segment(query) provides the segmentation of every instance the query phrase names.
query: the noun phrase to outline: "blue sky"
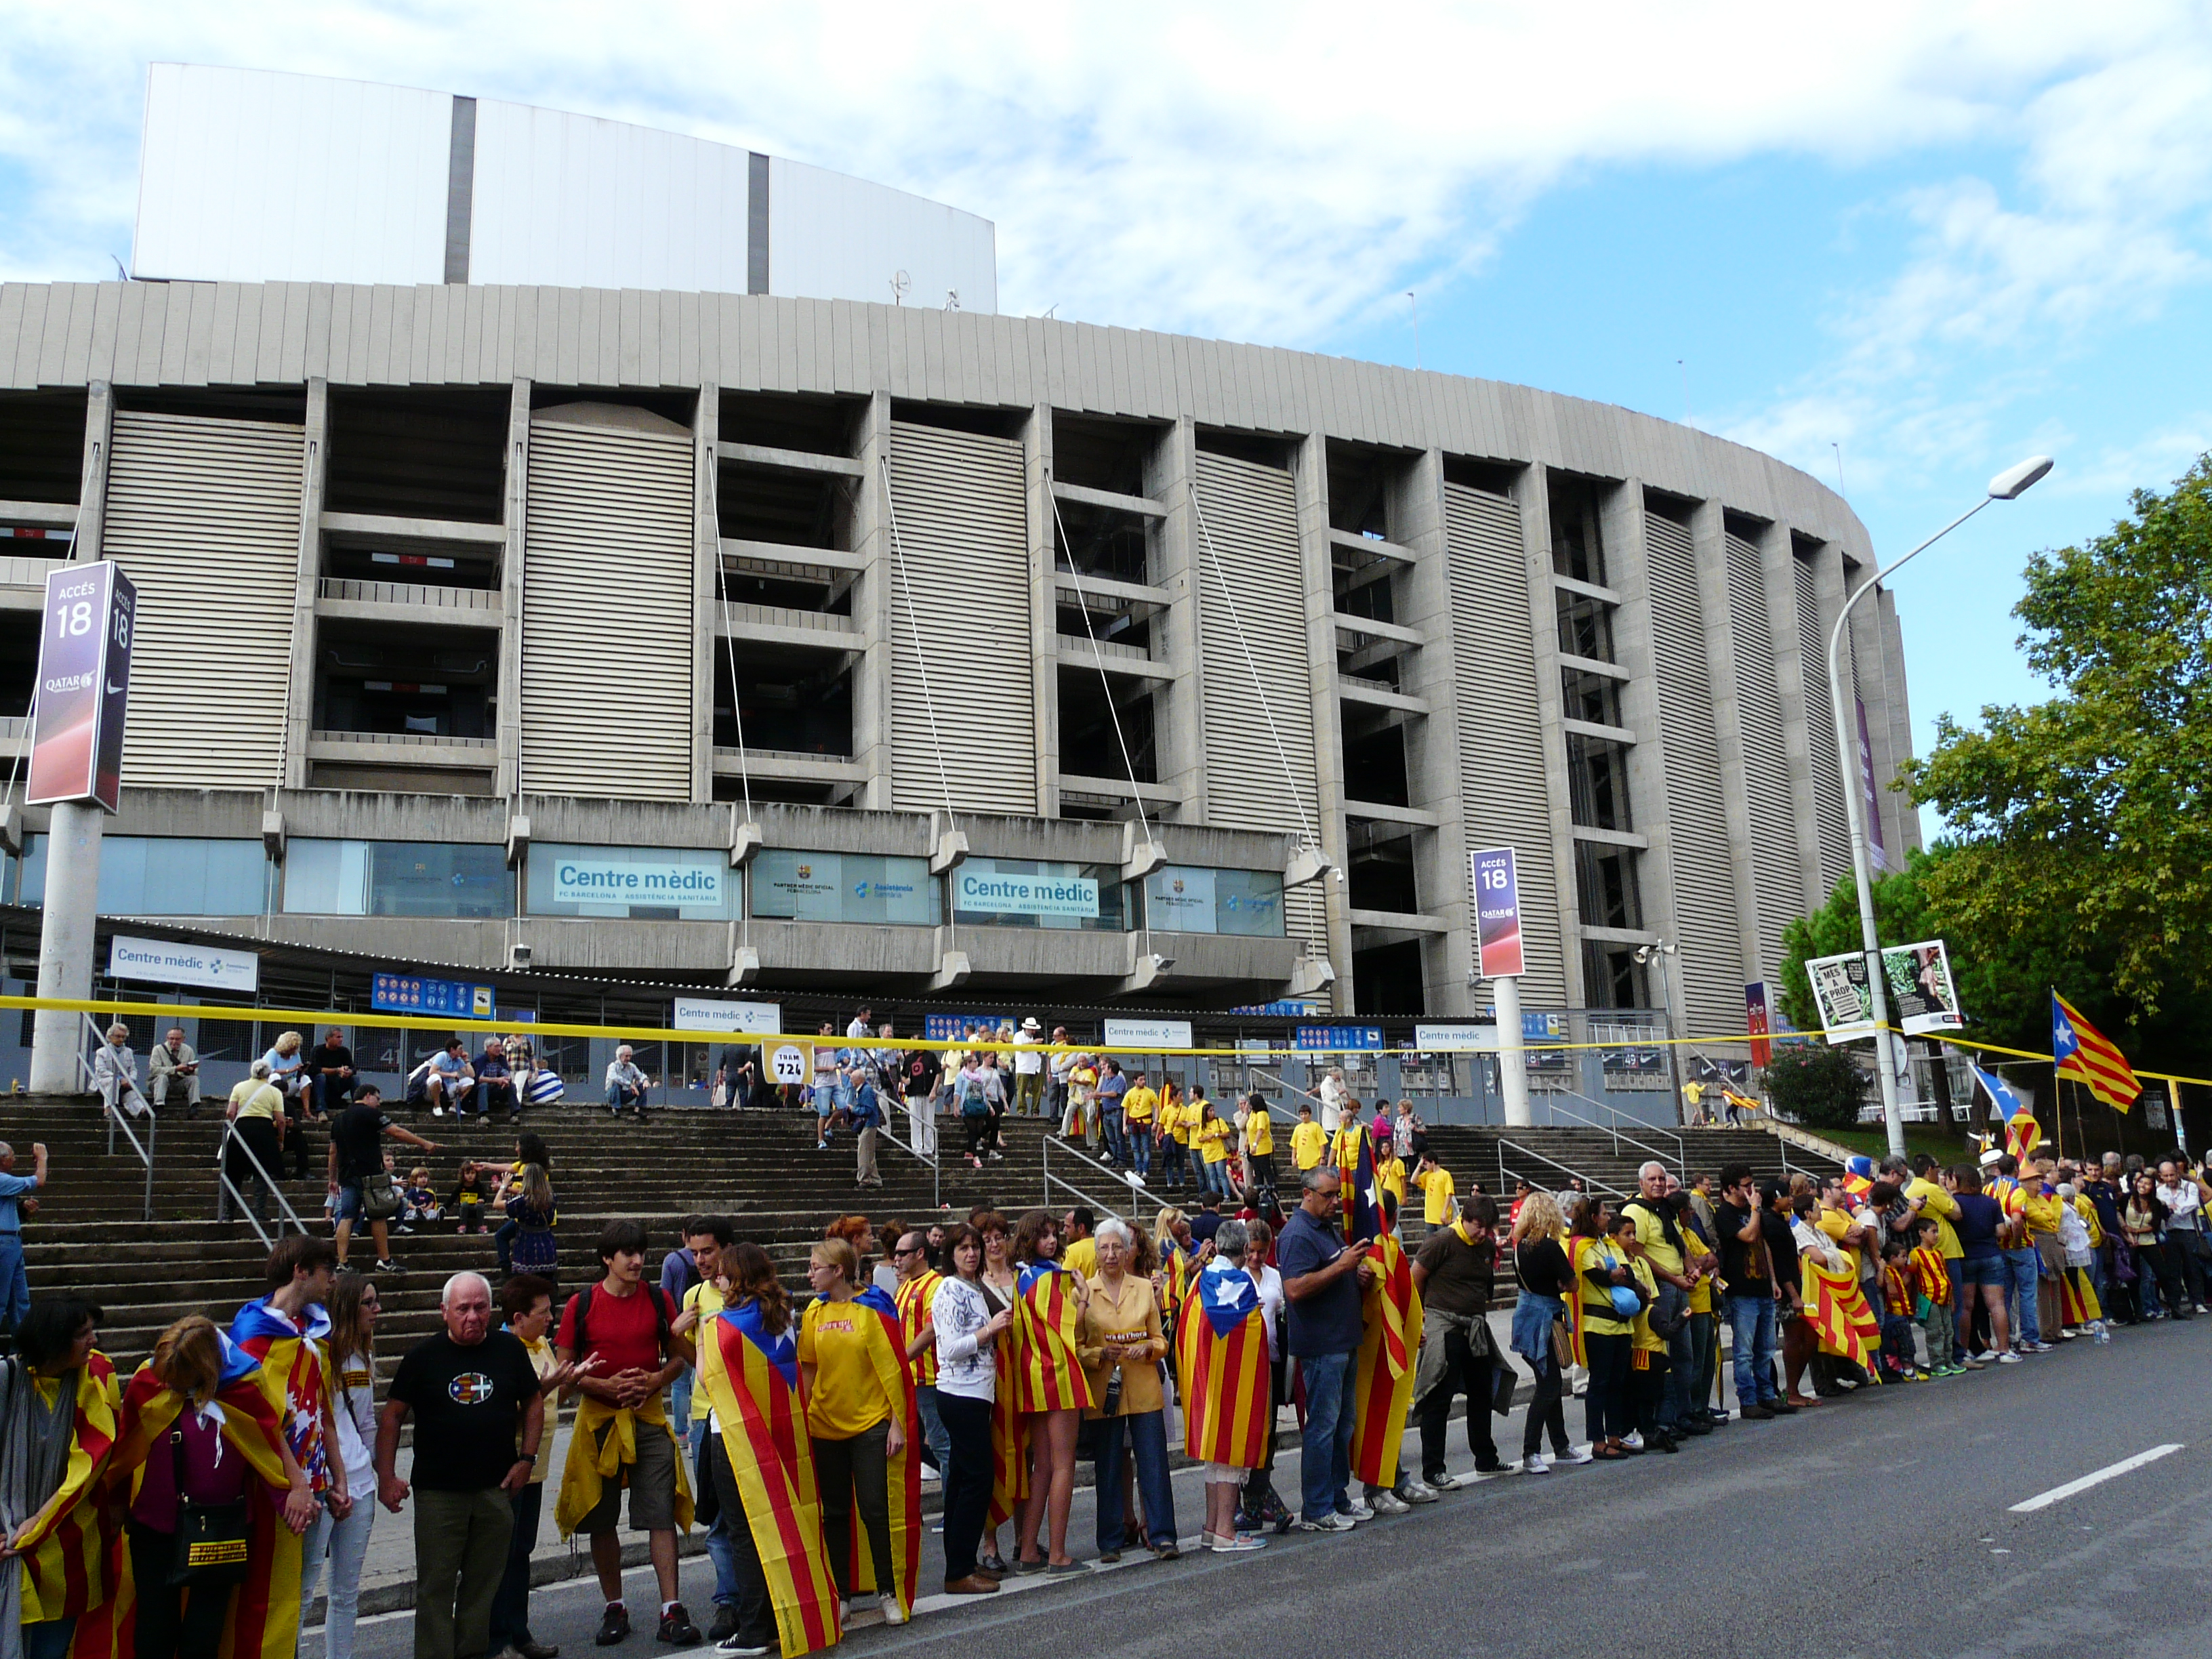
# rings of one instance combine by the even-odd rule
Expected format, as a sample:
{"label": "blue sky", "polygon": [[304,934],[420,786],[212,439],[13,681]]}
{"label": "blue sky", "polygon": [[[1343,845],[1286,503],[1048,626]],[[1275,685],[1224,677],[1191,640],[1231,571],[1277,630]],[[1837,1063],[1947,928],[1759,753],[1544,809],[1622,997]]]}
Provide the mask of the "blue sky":
{"label": "blue sky", "polygon": [[1970,505],[1990,474],[2033,450],[2055,454],[2059,470],[2020,503],[1993,507],[1898,578],[1919,747],[1938,714],[2042,696],[2014,650],[2018,571],[2028,552],[2094,534],[2124,510],[2130,487],[2162,488],[2212,441],[2212,15],[2202,5],[1858,4],[1847,15],[1751,4],[1400,6],[1349,29],[1340,7],[1123,4],[1109,10],[989,3],[838,13],[765,6],[665,6],[650,16],[564,0],[534,5],[0,3],[0,278],[96,278],[128,254],[144,64],[160,59],[300,70],[516,99],[740,143],[911,188],[996,220],[1003,308],[1412,362],[1407,288],[1418,292],[1426,367],[1515,380],[1683,418],[1838,481],[1887,557]]}

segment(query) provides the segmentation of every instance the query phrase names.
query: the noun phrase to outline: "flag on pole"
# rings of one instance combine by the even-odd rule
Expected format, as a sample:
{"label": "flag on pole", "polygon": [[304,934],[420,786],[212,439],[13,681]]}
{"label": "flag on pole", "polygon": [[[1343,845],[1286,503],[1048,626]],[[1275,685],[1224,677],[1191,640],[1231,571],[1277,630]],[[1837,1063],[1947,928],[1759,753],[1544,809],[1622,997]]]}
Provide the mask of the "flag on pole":
{"label": "flag on pole", "polygon": [[2027,1104],[2015,1091],[1993,1073],[1977,1066],[1972,1068],[1978,1086],[2001,1118],[2006,1138],[2006,1150],[2015,1158],[2025,1158],[2041,1140],[2040,1127]]}
{"label": "flag on pole", "polygon": [[2057,1077],[2072,1079],[2086,1085],[2095,1097],[2121,1112],[2128,1111],[2141,1094],[2141,1085],[2120,1051],[2053,989],[2051,995],[2054,1054]]}

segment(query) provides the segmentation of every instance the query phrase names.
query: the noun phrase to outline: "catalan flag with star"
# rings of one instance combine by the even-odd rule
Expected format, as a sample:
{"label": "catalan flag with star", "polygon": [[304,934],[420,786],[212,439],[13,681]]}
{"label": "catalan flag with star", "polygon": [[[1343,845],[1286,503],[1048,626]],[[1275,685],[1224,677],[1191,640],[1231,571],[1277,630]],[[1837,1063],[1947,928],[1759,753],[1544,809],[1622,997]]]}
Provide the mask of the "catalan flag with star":
{"label": "catalan flag with star", "polygon": [[2124,1113],[2130,1109],[2141,1093],[2141,1085],[2120,1050],[2053,989],[2051,993],[2054,1055],[2057,1078],[2074,1079],[2089,1089],[2094,1097]]}
{"label": "catalan flag with star", "polygon": [[910,1367],[901,1362],[902,1316],[893,1297],[872,1285],[852,1297],[853,1306],[871,1310],[884,1322],[890,1371],[878,1376],[900,1417],[903,1443],[899,1452],[887,1459],[887,1498],[890,1537],[895,1586],[882,1586],[875,1583],[874,1564],[856,1509],[849,1539],[849,1581],[857,1592],[878,1592],[894,1596],[902,1612],[911,1613],[917,1592],[923,1527],[921,1506],[919,1448],[921,1437],[916,1388]]}
{"label": "catalan flag with star", "polygon": [[1176,1350],[1179,1389],[1184,1408],[1187,1454],[1194,1460],[1249,1470],[1263,1464],[1273,1419],[1267,1340],[1257,1288],[1249,1272],[1215,1260],[1198,1274],[1189,1305],[1177,1331]]}
{"label": "catalan flag with star", "polygon": [[1024,1415],[1063,1409],[1086,1409],[1096,1404],[1078,1352],[1081,1295],[1079,1278],[1056,1261],[1046,1257],[1023,1267],[1017,1279],[1015,1328],[1018,1334],[1015,1404]]}
{"label": "catalan flag with star", "polygon": [[1346,1184],[1346,1231],[1352,1244],[1366,1243],[1374,1279],[1363,1297],[1363,1334],[1354,1370],[1355,1425],[1351,1461],[1353,1477],[1370,1485],[1395,1486],[1400,1452],[1422,1336],[1423,1304],[1412,1279],[1411,1262],[1396,1236],[1385,1230],[1382,1195],[1374,1169],[1372,1143],[1363,1135],[1357,1153],[1357,1163]]}
{"label": "catalan flag with star", "polygon": [[795,1340],[790,1329],[769,1332],[757,1302],[747,1301],[718,1314],[700,1341],[698,1381],[713,1407],[742,1502],[743,1520],[752,1538],[767,1583],[784,1659],[835,1646],[842,1638],[840,1597],[823,1539],[819,1498],[799,1382]]}

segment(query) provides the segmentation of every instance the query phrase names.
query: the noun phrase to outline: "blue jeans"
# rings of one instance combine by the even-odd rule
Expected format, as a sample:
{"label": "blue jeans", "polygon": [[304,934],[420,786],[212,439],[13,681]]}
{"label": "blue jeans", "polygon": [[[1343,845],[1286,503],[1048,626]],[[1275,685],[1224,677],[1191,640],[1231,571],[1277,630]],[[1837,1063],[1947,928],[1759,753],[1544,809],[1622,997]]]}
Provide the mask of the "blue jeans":
{"label": "blue jeans", "polygon": [[1357,1355],[1349,1352],[1299,1358],[1308,1410],[1302,1437],[1302,1519],[1319,1522],[1337,1512],[1349,1510],[1350,1449],[1356,1422],[1356,1404],[1351,1385]]}
{"label": "blue jeans", "polygon": [[1114,1551],[1141,1540],[1126,1539],[1121,1466],[1125,1441],[1133,1459],[1149,1539],[1143,1540],[1157,1547],[1174,1543],[1176,1538],[1164,1410],[1097,1419],[1093,1427],[1097,1435],[1096,1478],[1097,1544],[1101,1552]]}
{"label": "blue jeans", "polygon": [[643,1108],[645,1091],[642,1088],[626,1087],[617,1084],[610,1085],[606,1092],[606,1103],[611,1110],[618,1111],[633,1108]]}
{"label": "blue jeans", "polygon": [[1122,1113],[1117,1103],[1101,1107],[1101,1131],[1106,1154],[1110,1160],[1126,1162]]}
{"label": "blue jeans", "polygon": [[1127,1136],[1129,1150],[1129,1167],[1140,1175],[1149,1175],[1152,1160],[1152,1139],[1149,1125],[1139,1124]]}
{"label": "blue jeans", "polygon": [[1200,1161],[1198,1188],[1200,1192],[1212,1191],[1225,1198],[1228,1194],[1226,1172],[1228,1168],[1227,1160],[1208,1161],[1201,1158]]}
{"label": "blue jeans", "polygon": [[1689,1413],[1696,1371],[1696,1354],[1687,1320],[1668,1341],[1667,1374],[1662,1383],[1656,1419],[1660,1427],[1671,1430]]}
{"label": "blue jeans", "polygon": [[27,1316],[29,1310],[29,1295],[20,1232],[0,1233],[0,1329],[13,1333]]}
{"label": "blue jeans", "polygon": [[1186,1181],[1187,1148],[1170,1137],[1160,1144],[1160,1165],[1164,1186],[1182,1187]]}
{"label": "blue jeans", "polygon": [[1771,1296],[1728,1297],[1727,1308],[1731,1328],[1735,1389],[1739,1407],[1778,1401],[1782,1397],[1773,1382],[1773,1365],[1776,1352],[1776,1305]]}
{"label": "blue jeans", "polygon": [[342,1109],[350,1100],[353,1090],[358,1080],[357,1077],[339,1078],[325,1073],[317,1073],[313,1080],[313,1103],[317,1112],[330,1113]]}
{"label": "blue jeans", "polygon": [[[715,1587],[712,1597],[717,1607],[735,1607],[740,1599],[731,1528],[747,1524],[743,1516],[733,1516],[718,1509],[717,1516],[708,1530],[704,1547],[714,1570]],[[688,1423],[691,1433],[687,1443],[694,1460],[694,1475],[697,1492],[713,1491],[708,1444],[711,1431],[706,1420]]]}
{"label": "blue jeans", "polygon": [[917,1404],[923,1438],[934,1457],[936,1468],[942,1479],[949,1467],[951,1456],[951,1439],[949,1431],[944,1425],[939,1410],[938,1389],[933,1384],[920,1384],[916,1388]]}
{"label": "blue jeans", "polygon": [[2039,1254],[2033,1247],[2002,1252],[2011,1276],[2010,1297],[2013,1303],[2012,1333],[2015,1345],[2040,1341],[2038,1302],[2040,1262]]}

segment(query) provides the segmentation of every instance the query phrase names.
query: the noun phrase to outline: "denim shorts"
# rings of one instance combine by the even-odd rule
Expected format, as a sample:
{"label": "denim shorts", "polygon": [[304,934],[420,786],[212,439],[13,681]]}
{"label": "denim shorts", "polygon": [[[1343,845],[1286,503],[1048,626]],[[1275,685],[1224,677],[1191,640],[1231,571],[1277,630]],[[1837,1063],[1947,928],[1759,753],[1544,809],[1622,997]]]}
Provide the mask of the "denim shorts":
{"label": "denim shorts", "polygon": [[2002,1255],[1978,1259],[1968,1258],[1961,1261],[1962,1284],[1965,1288],[1986,1287],[2007,1289],[2014,1283],[2010,1264]]}
{"label": "denim shorts", "polygon": [[362,1221],[365,1217],[363,1190],[359,1183],[347,1183],[340,1186],[332,1215],[333,1221]]}

